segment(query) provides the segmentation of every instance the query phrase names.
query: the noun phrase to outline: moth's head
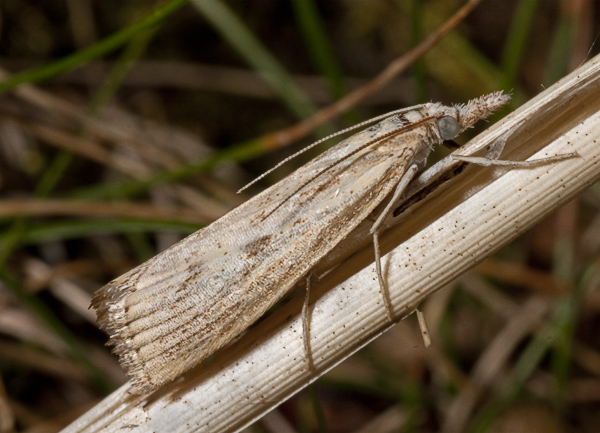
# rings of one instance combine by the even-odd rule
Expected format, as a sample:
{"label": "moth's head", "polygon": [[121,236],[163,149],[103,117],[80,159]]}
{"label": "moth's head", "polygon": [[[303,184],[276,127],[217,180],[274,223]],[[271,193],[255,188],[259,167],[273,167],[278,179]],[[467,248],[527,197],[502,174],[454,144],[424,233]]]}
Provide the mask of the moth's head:
{"label": "moth's head", "polygon": [[473,126],[478,120],[486,118],[497,109],[505,104],[510,100],[510,96],[499,91],[472,100],[465,104],[458,104],[450,107],[439,104],[432,104],[429,108],[429,115],[433,115],[436,119],[437,132],[442,140],[451,140],[467,129]]}

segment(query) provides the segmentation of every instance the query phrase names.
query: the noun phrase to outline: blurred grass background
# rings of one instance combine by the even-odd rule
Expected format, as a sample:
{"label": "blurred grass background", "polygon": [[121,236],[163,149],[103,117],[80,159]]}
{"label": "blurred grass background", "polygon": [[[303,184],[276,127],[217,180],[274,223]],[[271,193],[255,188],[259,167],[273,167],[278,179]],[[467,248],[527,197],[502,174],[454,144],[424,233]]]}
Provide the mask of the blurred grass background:
{"label": "blurred grass background", "polygon": [[[364,92],[369,96],[303,136],[294,125],[364,85],[444,23],[465,2],[456,0],[262,0],[258,1],[148,0],[1,0],[0,9],[0,431],[56,432],[126,380],[88,306],[92,291],[218,217],[297,167],[290,162],[245,195],[234,191],[294,151],[320,137],[386,111],[431,100],[452,104],[501,88],[514,94],[512,109],[540,92],[600,50],[593,42],[600,31],[600,11],[594,0],[484,0],[454,31],[381,90]],[[596,432],[600,430],[600,273],[600,190],[597,184],[514,243],[429,300],[423,308],[430,323],[434,345],[424,351],[415,320],[409,318],[249,429],[258,432],[284,431],[281,422],[294,431]]]}

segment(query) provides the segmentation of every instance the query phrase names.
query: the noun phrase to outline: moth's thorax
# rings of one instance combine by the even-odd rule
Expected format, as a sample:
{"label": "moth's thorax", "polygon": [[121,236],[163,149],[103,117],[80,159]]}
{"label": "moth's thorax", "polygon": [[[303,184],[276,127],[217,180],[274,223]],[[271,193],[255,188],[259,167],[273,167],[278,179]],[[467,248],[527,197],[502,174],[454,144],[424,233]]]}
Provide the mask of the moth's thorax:
{"label": "moth's thorax", "polygon": [[393,115],[374,125],[366,130],[369,135],[368,140],[375,140],[387,136],[391,133],[398,131],[397,135],[390,136],[388,140],[377,144],[380,149],[399,145],[421,147],[431,147],[442,142],[443,140],[438,130],[437,123],[437,119],[448,116],[458,119],[459,112],[457,108],[444,106],[436,103],[429,103],[408,111]]}
{"label": "moth's thorax", "polygon": [[459,115],[460,113],[458,108],[453,106],[446,106],[439,103],[428,103],[423,105],[419,111],[421,112],[423,117],[434,117],[437,119],[448,116],[459,120]]}

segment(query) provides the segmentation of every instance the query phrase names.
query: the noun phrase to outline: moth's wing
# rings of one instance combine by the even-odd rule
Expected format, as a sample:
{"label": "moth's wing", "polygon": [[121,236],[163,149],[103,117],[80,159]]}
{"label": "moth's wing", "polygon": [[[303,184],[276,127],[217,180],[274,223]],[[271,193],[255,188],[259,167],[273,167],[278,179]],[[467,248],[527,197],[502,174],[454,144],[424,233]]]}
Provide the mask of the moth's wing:
{"label": "moth's wing", "polygon": [[279,275],[280,287],[259,284],[256,268],[283,255],[285,251],[274,248],[288,240],[291,247],[294,241],[287,239],[284,232],[274,240],[270,223],[256,223],[256,213],[264,212],[250,201],[204,229],[195,233],[103,287],[94,294],[91,306],[96,309],[100,326],[110,334],[110,341],[122,364],[132,378],[133,385],[145,392],[173,379],[196,364],[232,339],[251,323],[252,318],[259,317],[295,283],[294,275]]}
{"label": "moth's wing", "polygon": [[[330,149],[285,179],[234,210],[222,218],[103,287],[94,296],[92,305],[97,311],[100,325],[111,334],[110,344],[114,345],[135,386],[146,391],[173,379],[196,364],[232,339],[262,315],[378,205],[392,190],[400,175],[415,153],[415,149],[397,140],[418,139],[409,135],[389,140],[384,147],[363,150],[345,159],[358,145],[374,135],[385,133],[385,128],[375,126]],[[269,215],[283,200],[283,205]],[[297,187],[306,183],[299,192]]]}

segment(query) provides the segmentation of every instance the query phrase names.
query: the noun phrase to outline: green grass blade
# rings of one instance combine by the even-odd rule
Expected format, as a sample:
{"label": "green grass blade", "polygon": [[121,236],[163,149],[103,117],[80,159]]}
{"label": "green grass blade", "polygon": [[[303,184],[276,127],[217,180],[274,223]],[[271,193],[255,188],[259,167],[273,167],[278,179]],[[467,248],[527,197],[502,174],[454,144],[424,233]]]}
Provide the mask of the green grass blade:
{"label": "green grass blade", "polygon": [[172,0],[140,20],[128,27],[85,49],[44,66],[13,75],[0,83],[0,93],[9,91],[21,84],[30,83],[28,84],[38,83],[46,80],[75,68],[91,60],[102,56],[115,50],[127,42],[133,37],[138,34],[157,25],[185,4],[189,0]]}
{"label": "green grass blade", "polygon": [[[117,233],[125,234],[130,233],[143,233],[159,231],[164,232],[169,231],[187,235],[199,230],[202,226],[195,224],[171,222],[117,219],[109,220],[72,220],[42,224],[31,227],[23,235],[20,240],[20,245],[35,245],[43,242],[62,241],[72,239],[87,238],[91,236],[98,236]],[[4,245],[9,240],[9,233],[5,233],[0,236],[0,245]]]}
{"label": "green grass blade", "polygon": [[511,89],[514,87],[518,71],[524,54],[532,24],[540,0],[522,0],[519,4],[513,16],[513,20],[505,44],[502,57],[501,68],[504,73],[504,88]]}
{"label": "green grass blade", "polygon": [[314,0],[293,0],[291,3],[294,8],[296,18],[305,41],[306,46],[316,69],[327,81],[332,95],[334,99],[340,99],[346,92],[341,71],[336,62],[319,14]]}
{"label": "green grass blade", "polygon": [[[409,0],[410,20],[410,25],[411,47],[414,48],[422,41],[423,35],[423,9],[421,0]],[[424,60],[420,58],[417,59],[412,67],[412,72],[415,84],[415,96],[414,103],[418,104],[426,102],[427,98],[425,67]]]}
{"label": "green grass blade", "polygon": [[210,1],[198,0],[190,0],[193,4],[220,34],[236,51],[270,86],[278,96],[292,112],[300,118],[306,118],[317,110],[304,94],[296,85],[283,67],[248,29],[240,18],[236,16],[233,12],[224,2],[217,0]]}
{"label": "green grass blade", "polygon": [[548,87],[560,79],[567,73],[575,36],[576,32],[576,23],[567,16],[562,16],[555,29],[550,49],[544,82],[544,86]]}

